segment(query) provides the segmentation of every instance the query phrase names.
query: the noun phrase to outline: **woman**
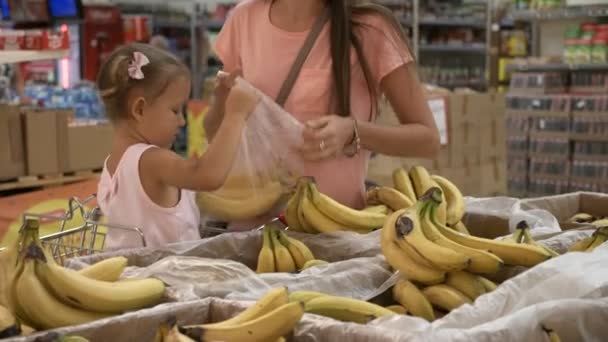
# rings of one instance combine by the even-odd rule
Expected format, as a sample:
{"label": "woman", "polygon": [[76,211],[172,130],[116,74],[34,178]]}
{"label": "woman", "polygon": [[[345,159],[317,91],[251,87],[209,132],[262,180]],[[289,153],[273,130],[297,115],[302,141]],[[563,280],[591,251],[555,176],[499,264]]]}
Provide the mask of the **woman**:
{"label": "woman", "polygon": [[[289,72],[308,35],[316,26],[323,27],[308,54],[284,105],[285,109],[306,125],[301,152],[306,159],[305,174],[314,176],[322,192],[353,208],[364,207],[364,185],[370,151],[388,155],[419,158],[433,158],[439,151],[439,135],[419,81],[415,64],[402,29],[390,11],[378,5],[347,0],[246,0],[238,5],[226,22],[216,41],[216,51],[227,73],[242,73],[243,77],[270,97],[276,99]],[[211,140],[221,120],[228,82],[221,82],[216,91],[217,99],[205,120],[205,127]],[[399,119],[400,125],[392,127],[378,125],[373,122],[377,114],[377,103],[382,93],[386,96]],[[327,22],[323,22],[323,14],[328,16]]]}

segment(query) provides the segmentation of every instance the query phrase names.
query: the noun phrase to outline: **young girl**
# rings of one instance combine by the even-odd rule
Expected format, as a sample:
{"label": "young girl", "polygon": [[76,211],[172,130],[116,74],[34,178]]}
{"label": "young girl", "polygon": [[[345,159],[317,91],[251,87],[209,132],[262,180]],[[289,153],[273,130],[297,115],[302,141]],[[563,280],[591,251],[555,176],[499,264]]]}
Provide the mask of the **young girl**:
{"label": "young girl", "polygon": [[[301,153],[308,161],[305,166],[306,174],[315,178],[321,190],[340,202],[355,208],[364,206],[364,184],[370,152],[403,157],[432,158],[439,152],[439,135],[417,75],[416,67],[400,25],[388,9],[368,2],[356,0],[243,0],[234,10],[226,22],[216,41],[216,51],[228,73],[240,71],[245,79],[269,96],[276,99],[298,54],[304,45],[310,32],[316,32],[317,23],[324,24],[304,62],[284,105],[285,109],[308,127],[304,133]],[[385,94],[396,114],[400,124],[393,126],[383,126],[373,122],[377,114],[376,106],[381,95]],[[208,135],[217,139],[217,130],[224,116],[223,101],[218,101],[204,120]]]}
{"label": "young girl", "polygon": [[[148,246],[158,246],[173,242],[199,238],[199,214],[192,191],[183,190],[212,191],[220,187],[225,180],[237,153],[241,132],[250,113],[258,101],[256,96],[234,88],[228,95],[225,103],[226,113],[213,141],[202,158],[186,160],[170,150],[179,130],[185,123],[181,110],[190,97],[191,81],[187,67],[173,55],[148,45],[140,44],[130,44],[119,49],[111,55],[102,67],[98,76],[98,86],[106,108],[107,114],[115,129],[115,135],[111,153],[106,160],[98,187],[98,202],[109,223],[140,228],[143,232]],[[109,228],[105,248],[121,248],[142,246],[138,236],[128,231]]]}

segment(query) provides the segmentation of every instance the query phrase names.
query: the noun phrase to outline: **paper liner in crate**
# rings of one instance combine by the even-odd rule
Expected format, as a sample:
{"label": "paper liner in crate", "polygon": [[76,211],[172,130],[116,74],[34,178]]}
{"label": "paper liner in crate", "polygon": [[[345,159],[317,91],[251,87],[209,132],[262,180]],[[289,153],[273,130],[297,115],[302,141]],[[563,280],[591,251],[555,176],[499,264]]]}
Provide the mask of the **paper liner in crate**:
{"label": "paper liner in crate", "polygon": [[242,78],[236,78],[234,87],[256,94],[261,99],[248,118],[241,135],[239,150],[227,179],[221,188],[213,192],[202,192],[197,195],[197,200],[203,219],[228,222],[250,220],[263,216],[276,214],[283,208],[285,196],[281,196],[291,191],[297,177],[302,175],[303,161],[297,149],[301,144],[303,125],[269,98]]}
{"label": "paper liner in crate", "polygon": [[556,331],[563,341],[603,341],[608,331],[608,326],[604,323],[608,316],[608,243],[589,253],[571,253],[545,262],[503,283],[494,291],[478,298],[473,305],[464,305],[437,321],[430,323],[418,318],[405,316],[378,319],[370,324],[382,329],[384,336],[393,340],[408,341],[540,341],[547,340],[540,325]]}
{"label": "paper liner in crate", "polygon": [[305,270],[298,274],[277,273],[273,274],[258,274],[254,272],[262,242],[261,232],[256,231],[237,233],[229,233],[203,240],[174,244],[159,248],[145,248],[117,251],[68,260],[67,267],[78,269],[112,256],[121,255],[127,257],[130,266],[122,276],[130,277],[153,276],[166,282],[171,288],[170,297],[174,300],[182,301],[211,296],[229,297],[232,293],[234,298],[245,299],[256,299],[263,291],[275,286],[288,286],[295,289],[307,289],[363,299],[373,298],[391,285],[389,281],[392,274],[380,253],[378,232],[365,235],[349,232],[342,232],[330,235],[290,234],[306,244],[316,257],[334,263]]}

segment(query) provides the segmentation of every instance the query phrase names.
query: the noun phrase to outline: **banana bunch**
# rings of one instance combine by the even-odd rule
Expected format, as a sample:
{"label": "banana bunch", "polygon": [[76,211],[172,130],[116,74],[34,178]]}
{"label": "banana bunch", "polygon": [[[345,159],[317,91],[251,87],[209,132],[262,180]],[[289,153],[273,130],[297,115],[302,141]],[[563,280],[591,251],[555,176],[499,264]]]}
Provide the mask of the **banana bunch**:
{"label": "banana bunch", "polygon": [[0,339],[7,338],[15,336],[19,336],[21,333],[21,328],[19,323],[10,310],[4,306],[0,304]]}
{"label": "banana bunch", "polygon": [[286,288],[282,287],[271,290],[250,307],[230,319],[217,323],[183,326],[178,326],[174,317],[158,328],[154,342],[219,341],[240,341],[244,342],[255,341],[284,341],[283,336],[288,334],[293,330],[304,314],[303,305],[297,302],[289,302]]}
{"label": "banana bunch", "polygon": [[395,189],[405,195],[410,201],[412,205],[430,189],[434,187],[439,187],[442,191],[442,201],[438,209],[438,219],[440,223],[446,224],[450,227],[462,233],[468,233],[461,220],[465,212],[465,205],[463,196],[459,189],[452,182],[445,178],[438,175],[431,175],[423,166],[415,166],[408,172],[402,168],[395,169],[392,176]]}
{"label": "banana bunch", "polygon": [[535,241],[533,237],[531,236],[530,229],[526,221],[521,221],[517,224],[515,232],[507,239],[516,243],[522,243],[537,246],[545,250],[549,254],[553,257],[557,257],[560,255],[553,250]]}
{"label": "banana bunch", "polygon": [[[411,208],[399,210],[389,216],[383,228],[381,238],[381,248],[387,262],[409,280],[426,285],[436,285],[444,283],[454,272],[465,271],[474,274],[494,274],[502,268],[503,264],[525,266],[533,266],[553,256],[543,247],[535,244],[519,243],[512,241],[496,241],[463,234],[449,228],[438,219],[438,210],[442,201],[442,191],[438,188],[434,187],[428,190]],[[427,290],[432,293],[445,292],[445,286],[441,286],[437,289]]]}
{"label": "banana bunch", "polygon": [[348,230],[365,234],[383,226],[386,216],[382,207],[373,209],[357,210],[350,208],[334,200],[328,196],[320,192],[312,179],[308,177],[302,177],[298,181],[295,193],[288,201],[285,216],[288,227],[293,230],[312,234],[321,233],[329,233]]}
{"label": "banana bunch", "polygon": [[589,214],[585,213],[577,213],[567,220],[568,222],[573,223],[590,223],[596,220],[595,217]]}
{"label": "banana bunch", "polygon": [[592,252],[596,248],[608,240],[608,227],[601,227],[597,228],[591,236],[578,241],[568,248],[568,252]]}
{"label": "banana bunch", "polygon": [[[78,271],[67,269],[57,264],[48,251],[41,246],[38,234],[39,222],[35,220],[28,220],[20,240],[22,247],[17,259],[13,276],[8,281],[8,307],[13,315],[21,322],[40,330],[50,329],[89,322],[127,311],[140,309],[158,304],[164,294],[165,286],[160,280],[150,278],[146,279],[134,279],[127,282],[115,282],[126,265],[126,259],[121,257],[113,258]],[[112,281],[100,280],[94,278],[113,279]]]}
{"label": "banana bunch", "polygon": [[289,273],[303,270],[310,267],[326,264],[325,261],[315,259],[314,255],[304,243],[287,235],[280,228],[274,228],[270,223],[263,228],[263,243],[259,253],[256,271],[258,273],[285,272]]}
{"label": "banana bunch", "polygon": [[283,187],[281,183],[277,181],[273,181],[255,188],[245,187],[223,188],[216,192],[201,192],[197,193],[197,205],[201,211],[207,213],[220,220],[234,221],[250,219],[261,216],[273,208],[279,201],[283,193]]}
{"label": "banana bunch", "polygon": [[360,300],[345,297],[335,296],[313,291],[294,291],[289,294],[289,301],[304,304],[304,312],[320,315],[342,321],[365,324],[377,318],[387,316],[396,315],[397,313],[387,308],[375,304]]}

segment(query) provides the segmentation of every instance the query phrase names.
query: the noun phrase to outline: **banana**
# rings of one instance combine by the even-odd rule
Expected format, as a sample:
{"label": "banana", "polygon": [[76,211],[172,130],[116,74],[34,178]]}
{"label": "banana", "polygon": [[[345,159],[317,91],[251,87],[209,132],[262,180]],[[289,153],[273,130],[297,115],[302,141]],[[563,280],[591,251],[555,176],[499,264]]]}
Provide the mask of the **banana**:
{"label": "banana", "polygon": [[75,271],[64,268],[56,264],[40,261],[36,264],[36,272],[51,289],[55,295],[65,303],[87,310],[106,313],[120,313],[149,307],[160,303],[165,291],[165,286],[163,282],[155,278],[137,279],[126,282],[107,282],[88,278]]}
{"label": "banana", "polygon": [[523,241],[523,229],[516,229],[514,233],[507,237],[506,240],[515,243],[522,243]]}
{"label": "banana", "polygon": [[258,318],[288,303],[289,299],[288,293],[286,287],[279,287],[270,290],[252,306],[230,319],[220,322],[212,324],[208,324],[207,327],[219,327],[224,326],[226,327],[241,324]]}
{"label": "banana", "polygon": [[386,306],[386,309],[393,311],[395,313],[402,315],[407,315],[408,313],[408,311],[401,305],[389,305],[391,306]]}
{"label": "banana", "polygon": [[411,207],[414,203],[405,195],[396,190],[396,189],[384,186],[379,187],[375,187],[369,191],[369,196],[373,199],[377,200],[377,202],[384,204],[394,211]]}
{"label": "banana", "polygon": [[546,334],[550,342],[561,342],[561,339],[557,333],[553,330],[548,328],[543,325],[541,327]]}
{"label": "banana", "polygon": [[269,229],[269,234],[272,240],[273,251],[274,253],[275,267],[277,272],[283,272],[290,273],[296,271],[296,266],[294,260],[291,255],[288,249],[283,246],[279,241],[277,236],[278,232],[273,229]]}
{"label": "banana", "polygon": [[282,230],[278,230],[278,238],[281,244],[286,247],[289,251],[295,263],[297,269],[301,271],[308,261],[314,260],[314,255],[306,245],[300,241],[296,239],[288,237]]}
{"label": "banana", "polygon": [[183,334],[179,331],[179,327],[177,326],[175,317],[171,317],[167,322],[161,323],[157,330],[154,342],[190,342],[195,341],[187,336]]}
{"label": "banana", "polygon": [[417,250],[406,241],[402,241],[396,244],[403,250],[406,255],[410,258],[417,264],[428,268],[435,269],[440,269],[435,265],[428,260],[423,257]]}
{"label": "banana", "polygon": [[295,231],[303,232],[305,231],[300,222],[298,216],[298,208],[301,196],[302,190],[302,181],[298,180],[296,187],[296,190],[293,196],[288,200],[285,212],[285,219],[287,224],[289,228]]}
{"label": "banana", "polygon": [[311,198],[316,208],[327,216],[348,228],[353,228],[357,229],[370,230],[382,227],[386,219],[386,215],[357,210],[353,209],[341,204],[324,194],[320,193],[317,189],[315,184],[311,182],[309,188],[311,192]]}
{"label": "banana", "polygon": [[592,244],[595,239],[595,235],[594,235],[587,237],[578,241],[572,245],[568,248],[568,252],[583,252]]}
{"label": "banana", "polygon": [[599,228],[600,227],[608,227],[608,219],[606,218],[602,219],[596,220],[592,222],[591,221],[591,226],[592,225]]}
{"label": "banana", "polygon": [[484,285],[477,276],[474,275],[467,272],[456,271],[447,273],[446,284],[460,291],[469,298],[474,301],[480,296],[486,293],[486,289]]}
{"label": "banana", "polygon": [[304,270],[312,267],[326,265],[328,264],[328,262],[323,260],[317,259],[312,259],[314,260],[310,260],[305,263],[301,270]]}
{"label": "banana", "polygon": [[420,226],[420,214],[423,207],[423,202],[419,202],[413,207],[405,210],[402,215],[398,217],[394,228],[396,232],[397,242],[400,247],[405,241],[424,257],[439,268],[446,271],[462,270],[468,267],[470,262],[470,258],[464,254],[436,244],[426,238]]}
{"label": "banana", "polygon": [[66,304],[55,297],[49,291],[38,278],[35,271],[37,261],[29,257],[24,262],[24,267],[15,287],[15,294],[19,306],[32,321],[34,327],[42,330],[86,323],[96,320],[108,317],[108,314],[88,311],[75,308]]}
{"label": "banana", "polygon": [[21,238],[15,238],[12,244],[5,249],[0,252],[0,305],[8,306],[9,296],[10,287],[11,281],[15,275],[20,243]]}
{"label": "banana", "polygon": [[429,321],[435,320],[433,309],[430,303],[418,288],[418,287],[408,280],[400,279],[393,288],[393,298],[399,303],[412,315],[423,318]]}
{"label": "banana", "polygon": [[118,256],[103,260],[92,265],[85,267],[77,272],[87,277],[93,279],[112,282],[117,281],[127,265],[128,259],[122,256]]}
{"label": "banana", "polygon": [[299,302],[303,304],[304,304],[313,299],[318,297],[327,296],[327,294],[319,292],[313,291],[301,290],[299,291],[294,291],[289,294],[289,302]]}
{"label": "banana", "polygon": [[[537,246],[543,249],[549,254],[553,257],[557,257],[561,255],[560,254],[549,248],[535,241],[532,236],[531,237],[529,226],[528,228],[527,224],[521,228],[522,233],[523,237],[522,236],[523,243],[529,244],[532,245]],[[525,221],[519,222],[521,223],[524,222],[525,225]]]}
{"label": "banana", "polygon": [[382,214],[387,215],[389,210],[387,206],[383,204],[379,204],[381,205],[377,205],[369,206],[363,209],[363,211]]}
{"label": "banana", "polygon": [[471,235],[469,231],[462,221],[460,221],[450,227],[451,228],[463,234],[467,235]]}
{"label": "banana", "polygon": [[21,331],[20,327],[16,319],[10,311],[4,306],[0,304],[0,339],[2,339],[20,335]]}
{"label": "banana", "polygon": [[37,331],[33,328],[29,326],[22,323],[20,324],[21,332],[21,336],[28,336],[36,332]]}
{"label": "banana", "polygon": [[231,221],[244,220],[254,218],[264,214],[270,210],[277,202],[281,198],[282,192],[282,185],[278,182],[270,182],[254,194],[255,196],[243,199],[234,199],[222,197],[214,193],[206,192],[199,192],[197,195],[197,203],[200,209],[221,220]]}
{"label": "banana", "polygon": [[484,287],[486,291],[486,293],[493,291],[497,288],[497,284],[484,277],[478,276],[479,281],[481,282]]}
{"label": "banana", "polygon": [[197,341],[238,341],[242,342],[259,341],[274,341],[287,334],[293,330],[304,314],[303,306],[299,303],[293,302],[281,306],[255,319],[238,324],[226,326],[202,325],[184,326],[179,329],[181,333]]}
{"label": "banana", "polygon": [[459,307],[464,304],[469,303],[469,305],[472,301],[461,292],[447,285],[441,284],[439,285],[435,285],[424,288],[422,292],[429,302],[433,305],[439,308],[447,311],[451,311]]}
{"label": "banana", "polygon": [[388,263],[395,269],[401,272],[401,274],[409,279],[426,284],[437,284],[445,281],[445,272],[433,267],[429,267],[423,264],[417,262],[410,256],[409,251],[399,247],[395,241],[395,223],[397,219],[406,210],[400,210],[390,215],[386,221],[385,225],[382,230],[381,241],[381,249]]}
{"label": "banana", "polygon": [[392,175],[394,187],[400,192],[409,198],[411,202],[416,202],[417,198],[412,182],[407,172],[402,168],[398,168],[394,170]]}
{"label": "banana", "polygon": [[[441,234],[453,241],[460,244],[471,248],[489,251],[501,259],[506,264],[511,265],[526,266],[530,267],[538,264],[552,257],[543,249],[539,247],[525,244],[520,244],[486,239],[459,233],[444,226],[439,224],[435,221],[435,225]],[[431,205],[432,208],[437,206],[437,202],[432,202]]]}
{"label": "banana", "polygon": [[305,312],[324,316],[343,321],[366,324],[370,321],[380,317],[395,315],[395,313],[381,306],[360,300],[349,298],[333,296],[328,296],[319,297],[312,299],[305,303]]}
{"label": "banana", "polygon": [[[431,178],[431,176],[425,168],[421,166],[416,166],[410,169],[409,175],[411,179],[416,193],[419,200],[429,189],[440,186]],[[439,207],[438,212],[438,221],[446,225],[447,221],[447,203],[442,192],[442,201]]]}
{"label": "banana", "polygon": [[447,208],[446,217],[446,222],[451,225],[455,225],[459,223],[464,215],[465,211],[465,207],[464,198],[461,192],[452,182],[445,178],[438,175],[433,175],[431,178],[438,184],[442,191],[445,197],[446,201]]}
{"label": "banana", "polygon": [[276,268],[272,243],[272,240],[270,236],[271,232],[271,227],[265,226],[263,230],[263,243],[259,253],[258,258],[256,270],[257,273],[271,273],[276,271]]}
{"label": "banana", "polygon": [[607,236],[604,234],[595,234],[595,237],[593,241],[587,248],[585,251],[586,252],[591,252],[596,248],[603,244],[607,239]]}
{"label": "banana", "polygon": [[311,191],[310,188],[310,183],[308,183],[306,188],[303,190],[303,194],[301,200],[300,205],[304,219],[307,222],[317,231],[321,233],[331,233],[339,231],[344,230],[344,226],[340,224],[333,220],[321,211],[315,206],[310,198]]}
{"label": "banana", "polygon": [[574,215],[569,219],[568,218],[568,222],[575,223],[590,223],[596,219],[591,215],[586,213],[578,213]]}

